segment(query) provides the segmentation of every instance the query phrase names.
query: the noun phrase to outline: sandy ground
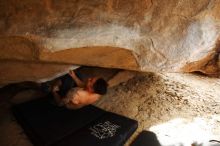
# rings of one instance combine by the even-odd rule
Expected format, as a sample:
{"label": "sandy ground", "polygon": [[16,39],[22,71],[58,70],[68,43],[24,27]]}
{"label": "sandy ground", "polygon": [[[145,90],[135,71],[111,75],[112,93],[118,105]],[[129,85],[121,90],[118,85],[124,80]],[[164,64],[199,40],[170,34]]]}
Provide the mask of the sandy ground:
{"label": "sandy ground", "polygon": [[112,89],[109,94],[97,103],[98,106],[113,112],[121,114],[137,120],[139,123],[139,128],[131,139],[127,144],[128,145],[139,132],[143,130],[150,130],[156,133],[162,145],[190,145],[194,142],[201,143],[204,145],[210,145],[206,143],[211,139],[216,139],[220,140],[220,80],[207,78],[200,76],[195,77],[187,74],[183,75],[175,74],[153,74],[149,73],[147,74],[140,75],[131,80]]}
{"label": "sandy ground", "polygon": [[[96,103],[97,106],[105,109],[137,120],[139,124],[138,128],[134,135],[129,140],[125,145],[128,146],[141,130],[150,130],[157,134],[158,139],[163,146],[184,146],[191,145],[193,142],[205,146],[216,146],[220,144],[212,143],[207,142],[212,139],[220,140],[220,79],[210,78],[201,76],[197,76],[186,74],[161,74],[145,73],[139,75],[125,83],[123,83],[115,87],[111,88],[106,96]],[[21,128],[17,123],[10,111],[11,104],[8,99],[12,97],[12,93],[1,93],[0,112],[0,146],[31,146],[31,144]]]}

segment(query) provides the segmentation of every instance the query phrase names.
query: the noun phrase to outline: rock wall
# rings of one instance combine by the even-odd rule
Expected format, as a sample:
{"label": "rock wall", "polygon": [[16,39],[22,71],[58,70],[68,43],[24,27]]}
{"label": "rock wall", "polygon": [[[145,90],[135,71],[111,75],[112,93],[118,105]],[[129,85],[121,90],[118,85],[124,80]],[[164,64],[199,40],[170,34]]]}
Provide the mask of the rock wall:
{"label": "rock wall", "polygon": [[31,81],[42,82],[53,79],[64,74],[64,73],[68,73],[69,69],[74,69],[78,67],[76,66],[61,64],[51,64],[39,63],[31,62],[11,61],[1,61],[0,64],[0,86],[6,85],[11,83],[15,83],[23,81]]}
{"label": "rock wall", "polygon": [[[127,69],[132,70],[156,72],[191,72],[198,71],[213,76],[219,76],[220,61],[219,56],[220,50],[220,15],[219,11],[220,7],[220,1],[216,0],[151,0],[107,0],[103,1],[95,0],[64,0],[60,1],[48,0],[37,1],[31,0],[9,0],[5,1],[0,1],[0,58],[1,64],[12,61],[19,63],[21,68],[23,62],[31,62],[50,65],[55,65],[59,68],[60,63],[67,65],[65,69],[69,69],[69,65],[73,64]],[[0,72],[6,69],[0,68]],[[9,70],[9,74],[15,71]],[[38,79],[43,78],[40,75]]]}

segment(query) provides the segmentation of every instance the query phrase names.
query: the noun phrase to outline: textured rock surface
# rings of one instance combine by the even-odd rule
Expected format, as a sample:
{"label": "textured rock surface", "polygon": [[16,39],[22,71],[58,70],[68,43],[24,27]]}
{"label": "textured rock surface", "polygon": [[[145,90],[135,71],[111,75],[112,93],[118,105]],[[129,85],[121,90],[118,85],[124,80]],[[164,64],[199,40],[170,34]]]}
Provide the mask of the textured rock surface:
{"label": "textured rock surface", "polygon": [[50,64],[31,62],[14,61],[10,61],[6,60],[8,61],[0,61],[0,86],[2,85],[6,85],[6,84],[19,82],[26,81],[34,81],[38,82],[50,80],[55,78],[65,73],[67,73],[70,69],[74,69],[77,67],[75,66],[68,65],[62,64]]}
{"label": "textured rock surface", "polygon": [[162,0],[108,0],[104,1],[94,0],[64,0],[60,1],[48,0],[37,1],[31,0],[24,0],[21,2],[17,0],[0,1],[0,58],[2,63],[5,59],[14,60],[33,61],[75,64],[127,69],[143,71],[164,72],[188,72],[199,71],[211,75],[219,76],[220,63],[219,59],[220,19],[219,11],[220,7],[220,1],[216,0]]}

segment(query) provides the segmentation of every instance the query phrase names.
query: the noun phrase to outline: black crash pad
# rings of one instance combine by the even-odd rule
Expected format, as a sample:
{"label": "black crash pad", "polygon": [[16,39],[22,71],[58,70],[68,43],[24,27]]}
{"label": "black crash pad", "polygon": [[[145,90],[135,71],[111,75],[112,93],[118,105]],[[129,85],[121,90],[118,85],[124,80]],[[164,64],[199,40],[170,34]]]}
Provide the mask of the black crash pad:
{"label": "black crash pad", "polygon": [[157,138],[156,134],[150,131],[142,131],[135,139],[132,143],[131,146],[161,146],[160,143]]}
{"label": "black crash pad", "polygon": [[[97,146],[119,146],[124,144],[124,143],[137,128],[137,122],[133,120],[113,113],[107,112],[101,109],[91,105],[85,107],[77,110],[69,110],[65,108],[54,105],[49,98],[43,98],[16,105],[12,109],[14,114],[17,120],[21,125],[27,135],[35,146],[62,146],[60,145],[69,146],[85,146],[93,144]],[[111,127],[107,134],[110,136],[99,136],[102,135],[107,135],[105,134],[99,134]],[[103,126],[107,126],[107,128]]]}
{"label": "black crash pad", "polygon": [[61,141],[54,145],[52,146],[104,146],[122,146],[126,141],[134,132],[137,128],[137,126],[138,126],[136,121],[113,113],[107,112],[105,114],[77,132],[65,138]]}
{"label": "black crash pad", "polygon": [[59,107],[55,105],[47,98],[43,98],[39,99],[25,103],[17,105],[13,107],[13,112],[16,118],[21,125],[24,129],[24,130],[33,142],[35,144],[41,146],[46,146],[52,144],[70,134],[78,130],[102,115],[106,112],[101,109],[97,108],[93,106],[87,106],[84,108],[77,110],[69,110],[65,108]]}

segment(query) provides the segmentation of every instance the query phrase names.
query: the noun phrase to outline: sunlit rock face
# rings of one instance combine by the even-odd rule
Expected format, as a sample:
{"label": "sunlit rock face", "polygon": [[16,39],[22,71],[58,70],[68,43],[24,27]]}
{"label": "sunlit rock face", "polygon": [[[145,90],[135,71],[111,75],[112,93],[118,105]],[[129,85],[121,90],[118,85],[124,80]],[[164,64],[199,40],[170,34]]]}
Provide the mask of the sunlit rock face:
{"label": "sunlit rock face", "polygon": [[[39,63],[48,65],[47,69],[50,70],[50,65],[55,65],[59,68],[60,63],[66,64],[65,70],[69,69],[71,64],[106,67],[111,68],[119,68],[132,70],[156,72],[189,72],[198,71],[213,76],[219,76],[220,61],[219,57],[220,49],[220,15],[219,11],[220,7],[220,1],[210,0],[133,0],[70,0],[55,1],[53,0],[43,0],[39,1],[33,0],[9,0],[0,2],[0,54],[1,64],[15,62],[22,68],[24,62]],[[44,77],[50,77],[40,75],[31,77],[29,72],[28,80],[38,80]],[[4,84],[9,80],[13,80],[9,77],[4,77]],[[9,69],[8,74],[16,71],[16,65],[14,71]],[[5,68],[0,68],[0,72],[7,71]],[[19,80],[25,80],[25,71],[23,77]],[[33,64],[33,71],[38,71]],[[56,70],[51,74],[58,74]]]}

